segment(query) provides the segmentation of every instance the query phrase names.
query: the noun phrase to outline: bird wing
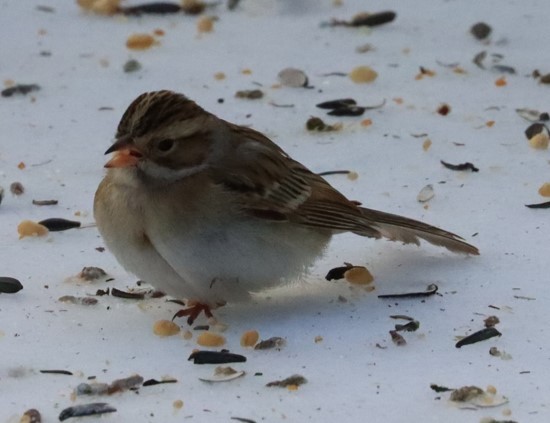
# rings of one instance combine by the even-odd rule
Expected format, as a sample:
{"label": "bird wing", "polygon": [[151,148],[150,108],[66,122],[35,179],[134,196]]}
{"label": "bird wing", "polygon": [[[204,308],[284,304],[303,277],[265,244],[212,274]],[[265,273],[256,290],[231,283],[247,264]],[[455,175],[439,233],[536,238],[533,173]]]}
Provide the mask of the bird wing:
{"label": "bird wing", "polygon": [[337,232],[348,231],[364,236],[375,238],[385,237],[389,240],[418,245],[422,239],[436,245],[444,247],[454,252],[476,255],[480,253],[477,248],[467,243],[460,237],[452,233],[418,221],[401,216],[361,207],[349,200],[321,177],[290,157],[279,147],[268,138],[255,130],[227,123],[235,135],[234,152],[224,157],[223,164],[214,165],[210,171],[214,182],[233,192],[238,199],[237,203],[243,212],[258,218],[276,221],[287,221],[310,227]]}

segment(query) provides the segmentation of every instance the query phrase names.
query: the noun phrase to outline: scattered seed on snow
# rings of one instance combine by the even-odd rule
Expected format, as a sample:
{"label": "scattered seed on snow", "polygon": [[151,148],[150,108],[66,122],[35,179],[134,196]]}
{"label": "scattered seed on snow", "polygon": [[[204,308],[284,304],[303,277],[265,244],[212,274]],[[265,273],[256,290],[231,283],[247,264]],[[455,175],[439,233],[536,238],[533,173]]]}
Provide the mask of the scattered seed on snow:
{"label": "scattered seed on snow", "polygon": [[308,78],[306,74],[301,70],[293,68],[285,68],[278,73],[278,78],[282,85],[289,87],[299,88],[300,87],[306,87],[308,84]]}
{"label": "scattered seed on snow", "polygon": [[488,38],[492,30],[492,29],[489,25],[484,22],[480,22],[475,24],[470,28],[470,32],[476,39],[480,40],[484,40]]}
{"label": "scattered seed on snow", "polygon": [[307,383],[307,379],[301,375],[297,374],[295,374],[284,379],[280,380],[273,381],[266,384],[267,387],[281,387],[285,388],[292,387],[292,386],[297,387],[306,383]]}
{"label": "scattered seed on snow", "polygon": [[258,341],[259,339],[259,335],[258,331],[254,330],[250,330],[243,333],[240,340],[240,345],[243,347],[254,347]]}
{"label": "scattered seed on snow", "polygon": [[60,231],[64,231],[69,229],[78,228],[81,226],[81,222],[77,221],[73,221],[61,218],[48,218],[37,223],[44,226],[51,232]]}
{"label": "scattered seed on snow", "polygon": [[255,345],[254,349],[256,350],[277,349],[281,349],[286,343],[285,339],[281,337],[272,337],[268,339],[260,341],[259,343]]}
{"label": "scattered seed on snow", "polygon": [[417,196],[417,201],[422,203],[426,202],[430,200],[435,196],[435,192],[432,184],[428,184],[421,189]]}
{"label": "scattered seed on snow", "polygon": [[238,354],[231,353],[227,350],[217,351],[207,351],[204,350],[200,351],[195,351],[189,356],[188,361],[193,360],[193,364],[219,364],[239,362],[246,362],[246,357],[242,355]]}
{"label": "scattered seed on snow", "polygon": [[154,334],[161,337],[167,337],[177,335],[181,330],[177,324],[172,321],[168,320],[159,320],[154,323],[153,330]]}
{"label": "scattered seed on snow", "polygon": [[24,186],[19,182],[14,182],[10,184],[10,192],[14,195],[18,196],[23,194],[25,190],[24,191]]}
{"label": "scattered seed on snow", "polygon": [[30,220],[25,220],[18,224],[17,230],[19,234],[19,239],[31,236],[34,237],[39,236],[37,237],[45,236],[49,233],[48,229],[44,226]]}
{"label": "scattered seed on snow", "polygon": [[23,289],[23,287],[20,281],[14,278],[10,277],[0,277],[0,293],[7,293],[11,294],[16,293]]}
{"label": "scattered seed on snow", "polygon": [[455,344],[455,348],[460,348],[463,346],[468,345],[479,342],[498,336],[503,336],[496,328],[492,327],[487,327],[469,335],[463,338]]}
{"label": "scattered seed on snow", "polygon": [[214,371],[214,375],[210,377],[200,377],[199,380],[212,383],[219,382],[226,382],[231,381],[244,376],[246,371],[237,371],[229,366],[223,367],[225,366],[217,366]]}
{"label": "scattered seed on snow", "polygon": [[200,346],[211,347],[218,347],[224,345],[226,341],[223,336],[209,331],[206,331],[199,334],[197,338],[197,342]]}

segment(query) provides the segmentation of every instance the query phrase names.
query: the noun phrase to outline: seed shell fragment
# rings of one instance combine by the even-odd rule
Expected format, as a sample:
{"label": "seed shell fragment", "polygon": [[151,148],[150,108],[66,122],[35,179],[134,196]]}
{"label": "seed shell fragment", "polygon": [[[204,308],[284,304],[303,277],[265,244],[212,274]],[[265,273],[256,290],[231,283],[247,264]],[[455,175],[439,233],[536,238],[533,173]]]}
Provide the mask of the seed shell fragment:
{"label": "seed shell fragment", "polygon": [[48,218],[37,223],[44,226],[49,230],[53,232],[60,231],[64,231],[69,229],[78,228],[81,226],[81,222],[77,221],[73,221],[61,218]]}
{"label": "seed shell fragment", "polygon": [[435,195],[435,192],[432,184],[428,184],[421,189],[417,195],[417,201],[423,203],[427,202],[432,199]]}
{"label": "seed shell fragment", "polygon": [[441,160],[440,163],[445,167],[448,169],[456,171],[461,171],[470,170],[473,172],[477,172],[480,170],[479,169],[469,162],[462,163],[457,165],[451,164]]}
{"label": "seed shell fragment", "polygon": [[61,411],[59,415],[59,420],[63,421],[73,417],[81,417],[85,416],[98,415],[108,413],[116,412],[118,410],[106,403],[88,403],[90,404],[85,404],[74,406],[69,407]]}
{"label": "seed shell fragment", "polygon": [[306,87],[308,84],[308,78],[306,74],[302,70],[293,68],[285,68],[278,73],[278,78],[282,85],[295,88]]}
{"label": "seed shell fragment", "polygon": [[392,341],[398,346],[404,346],[406,345],[406,341],[403,337],[403,336],[399,334],[396,330],[391,330],[389,331]]}
{"label": "seed shell fragment", "polygon": [[42,418],[40,412],[36,409],[30,409],[25,412],[20,420],[20,423],[40,423],[42,422]]}
{"label": "seed shell fragment", "polygon": [[435,284],[429,284],[424,292],[414,292],[398,294],[388,294],[378,295],[378,298],[410,298],[425,297],[430,296],[436,294],[438,290],[438,286]]}
{"label": "seed shell fragment", "polygon": [[525,205],[526,207],[534,209],[546,209],[550,208],[550,201],[546,202],[534,204],[531,204]]}
{"label": "seed shell fragment", "polygon": [[287,387],[296,386],[296,387],[301,385],[307,383],[307,379],[301,375],[297,374],[295,374],[284,379],[280,380],[273,381],[266,384],[267,387]]}
{"label": "seed shell fragment", "polygon": [[259,343],[255,345],[254,349],[256,350],[277,349],[281,349],[286,343],[285,339],[281,337],[272,337],[268,339],[260,341]]}
{"label": "seed shell fragment", "polygon": [[14,278],[10,277],[0,277],[0,293],[4,293],[11,294],[16,293],[23,289],[23,286],[20,281]]}
{"label": "seed shell fragment", "polygon": [[490,33],[491,33],[492,29],[489,25],[484,22],[480,22],[475,24],[470,28],[471,35],[472,34],[476,39],[480,40],[483,40],[489,37]]}
{"label": "seed shell fragment", "polygon": [[40,90],[40,86],[36,84],[18,84],[11,87],[6,88],[0,92],[3,97],[10,97],[14,95],[15,94],[25,95],[31,92]]}
{"label": "seed shell fragment", "polygon": [[316,107],[323,109],[336,109],[345,107],[354,106],[357,104],[355,100],[351,98],[343,98],[345,99],[340,99],[327,101],[317,104]]}
{"label": "seed shell fragment", "polygon": [[145,3],[140,5],[120,8],[120,12],[125,15],[130,16],[139,16],[143,14],[169,14],[176,13],[180,12],[182,8],[179,4],[168,2],[159,2],[157,3]]}
{"label": "seed shell fragment", "polygon": [[226,382],[231,381],[244,376],[246,374],[245,371],[237,371],[231,367],[227,366],[228,367],[219,366],[215,368],[214,375],[210,377],[200,377],[199,380],[206,382],[212,383],[221,382]]}
{"label": "seed shell fragment", "polygon": [[456,343],[455,346],[456,348],[460,348],[465,345],[468,345],[483,341],[497,336],[503,336],[496,328],[492,327],[488,327],[480,330],[470,335],[465,337]]}
{"label": "seed shell fragment", "polygon": [[23,194],[25,190],[23,185],[19,182],[14,182],[10,184],[10,192],[14,195],[18,196]]}
{"label": "seed shell fragment", "polygon": [[193,364],[221,364],[239,362],[246,362],[246,357],[238,354],[231,353],[227,350],[217,351],[213,351],[202,350],[193,352],[189,357],[187,361],[193,360]]}

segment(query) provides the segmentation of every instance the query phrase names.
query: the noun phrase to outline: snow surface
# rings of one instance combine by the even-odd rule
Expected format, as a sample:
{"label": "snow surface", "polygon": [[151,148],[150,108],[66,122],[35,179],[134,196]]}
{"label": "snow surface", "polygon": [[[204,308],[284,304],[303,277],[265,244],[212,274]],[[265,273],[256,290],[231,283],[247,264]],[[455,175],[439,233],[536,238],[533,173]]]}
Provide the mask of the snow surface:
{"label": "snow surface", "polygon": [[[6,191],[0,209],[0,276],[17,277],[25,287],[18,294],[0,294],[0,421],[17,422],[26,409],[38,408],[45,422],[56,421],[61,410],[77,403],[108,402],[119,411],[100,417],[101,421],[146,422],[182,421],[221,422],[237,416],[255,421],[479,422],[484,417],[522,422],[548,422],[550,405],[548,320],[549,301],[548,210],[530,210],[523,205],[546,201],[536,191],[549,177],[549,151],[531,149],[522,131],[530,124],[515,113],[516,107],[549,111],[549,88],[531,77],[532,71],[550,72],[548,0],[425,1],[343,1],[339,8],[330,1],[243,1],[234,12],[220,6],[208,12],[219,17],[213,33],[197,35],[196,17],[182,15],[133,18],[98,16],[83,12],[73,1],[1,0],[0,5],[0,80],[40,84],[41,91],[0,99],[0,184]],[[249,359],[232,367],[248,372],[242,379],[211,385],[198,380],[213,373],[214,365],[195,365],[186,359],[197,346],[196,339],[159,338],[151,331],[154,321],[170,318],[179,307],[162,299],[139,301],[102,296],[94,307],[58,302],[64,295],[85,296],[108,287],[135,288],[136,278],[123,270],[109,252],[95,249],[104,246],[95,227],[51,233],[47,237],[18,239],[17,226],[23,219],[67,218],[93,223],[92,201],[118,121],[128,104],[143,91],[169,88],[184,93],[221,118],[261,130],[314,171],[346,169],[359,173],[355,182],[343,176],[326,177],[342,192],[368,206],[413,217],[455,231],[480,248],[480,257],[461,257],[430,246],[414,247],[344,235],[337,237],[303,284],[273,291],[246,305],[230,305],[215,311],[218,319],[227,325],[225,347]],[[138,373],[146,379],[170,376],[179,382],[100,397],[71,398],[74,388],[92,376],[103,383]],[[493,385],[510,403],[481,410],[461,410],[448,401],[449,394],[431,391],[430,383],[452,387]],[[323,278],[328,270],[345,262],[367,266],[375,276],[373,292]],[[396,10],[397,20],[371,30],[320,26],[332,18],[348,19],[360,11]],[[352,96],[362,105],[376,105],[386,99],[385,106],[359,117],[331,117],[315,107],[318,102]],[[455,349],[456,338],[479,330],[488,315],[499,316],[502,337]],[[239,337],[247,329],[257,329],[262,337],[283,336],[288,343],[281,350],[256,351],[240,347]],[[404,334],[408,344],[399,348],[390,339],[394,313],[410,315],[421,323],[418,332]],[[279,70],[292,66],[306,71],[312,89],[274,88]],[[165,30],[158,45],[144,51],[129,51],[124,44],[130,34]],[[358,65],[371,66],[380,74],[374,83],[359,85],[344,76],[325,76],[332,72],[348,72]],[[440,294],[423,299],[382,300],[376,294],[424,290],[429,283],[437,283]],[[322,134],[305,131],[305,120],[317,115],[329,123],[343,122],[342,131]],[[476,67],[472,58],[485,49],[487,68],[498,53],[502,64],[516,68],[516,76]],[[85,266],[100,266],[114,281],[79,283],[73,277]],[[309,381],[295,390],[265,387],[266,383],[298,373]],[[479,42],[468,32],[471,25],[483,20],[494,28],[489,42]],[[479,173],[449,171],[440,164],[441,159],[454,164],[470,161],[480,169]],[[267,94],[260,100],[236,99],[236,90],[261,88]],[[425,208],[415,197],[426,184],[434,185],[435,195]],[[136,73],[124,73],[121,66],[132,57],[144,66]],[[18,197],[9,194],[9,185],[16,180],[23,184],[26,192]],[[34,206],[31,199],[58,199],[58,206]],[[491,346],[512,356],[507,360],[489,355]],[[72,376],[39,373],[44,369],[70,370]],[[370,42],[376,50],[360,54],[354,48]],[[447,117],[435,112],[442,102],[452,107]],[[415,80],[421,66],[436,73]],[[54,7],[53,14],[36,9],[38,4]],[[464,74],[442,65],[456,62]],[[499,88],[494,82],[504,75],[508,84]],[[426,152],[421,147],[428,137],[433,143]],[[270,103],[295,105],[291,108],[276,108]],[[226,79],[215,80],[216,72],[225,72]],[[359,124],[365,118],[373,120],[369,127]],[[181,410],[173,406],[175,400],[184,401]]]}

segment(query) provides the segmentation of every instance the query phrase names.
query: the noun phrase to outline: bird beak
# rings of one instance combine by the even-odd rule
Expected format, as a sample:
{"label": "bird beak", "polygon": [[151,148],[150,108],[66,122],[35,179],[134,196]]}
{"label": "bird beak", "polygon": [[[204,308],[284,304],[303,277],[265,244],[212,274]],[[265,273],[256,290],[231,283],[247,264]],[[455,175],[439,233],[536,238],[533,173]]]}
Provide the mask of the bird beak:
{"label": "bird beak", "polygon": [[131,138],[124,136],[115,141],[115,143],[104,153],[106,154],[115,153],[113,157],[103,166],[106,168],[119,168],[136,167],[143,155],[133,144]]}

